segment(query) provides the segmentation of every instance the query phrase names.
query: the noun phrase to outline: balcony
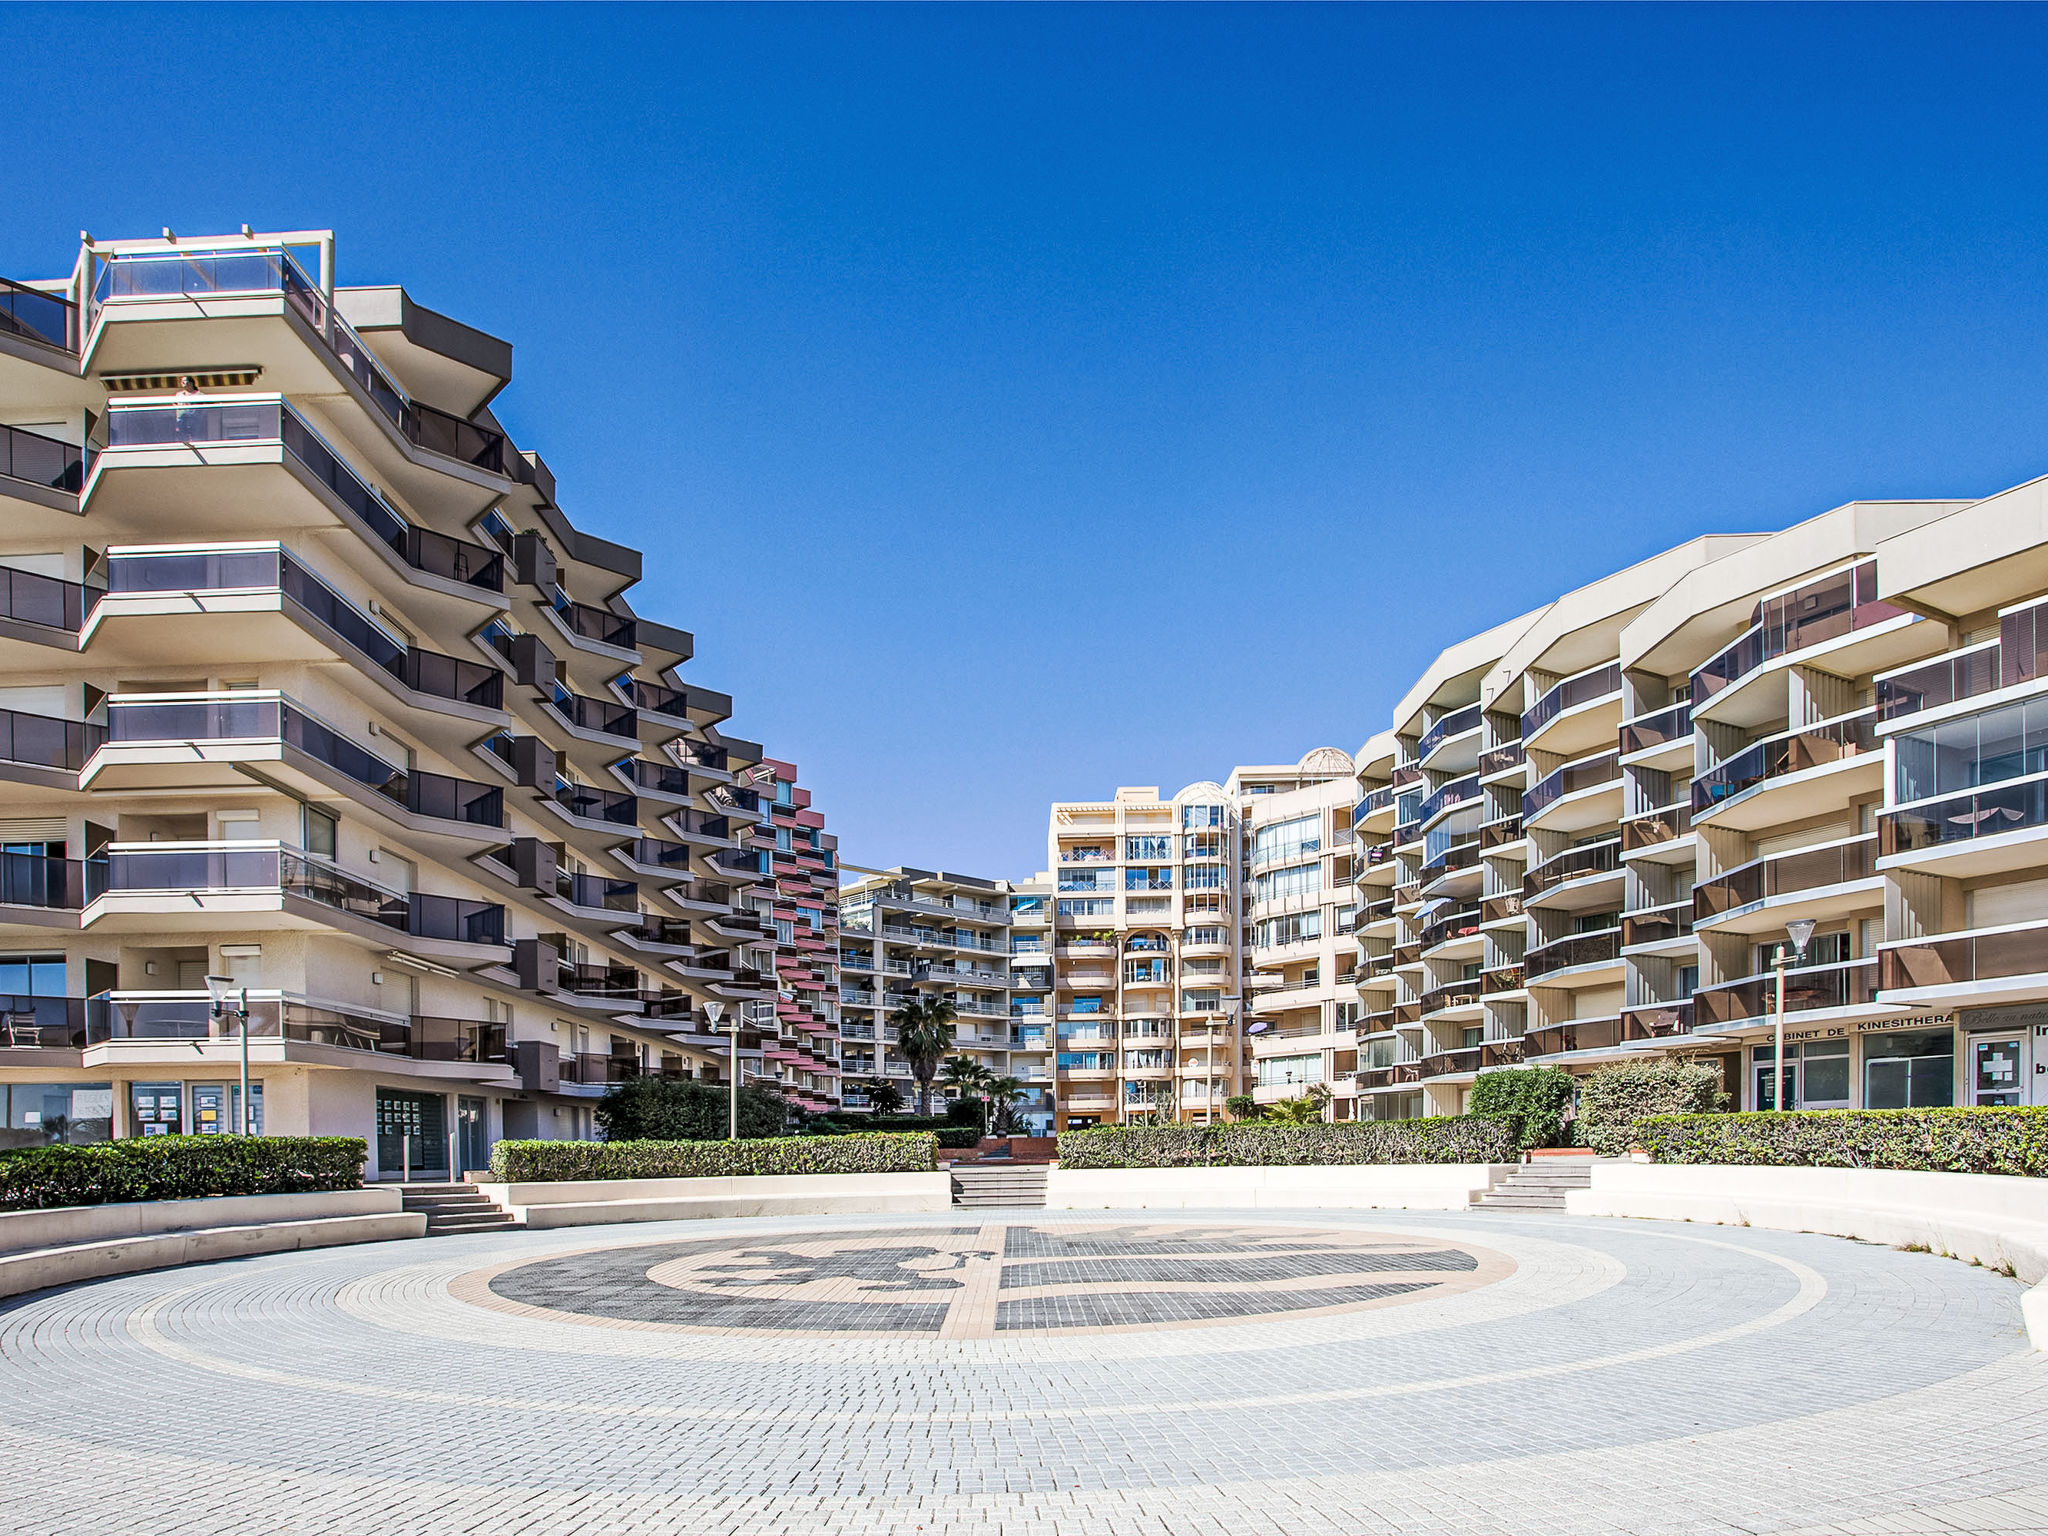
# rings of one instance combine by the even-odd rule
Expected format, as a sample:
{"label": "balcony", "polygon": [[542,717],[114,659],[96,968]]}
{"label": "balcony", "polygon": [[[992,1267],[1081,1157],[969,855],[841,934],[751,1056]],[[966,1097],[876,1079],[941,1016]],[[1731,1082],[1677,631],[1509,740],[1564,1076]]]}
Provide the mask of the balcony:
{"label": "balcony", "polygon": [[1418,823],[1426,828],[1445,813],[1466,802],[1477,798],[1481,792],[1477,775],[1469,775],[1446,784],[1423,800],[1418,815]]}
{"label": "balcony", "polygon": [[0,709],[0,762],[71,773],[78,773],[104,738],[106,730],[98,725]]}
{"label": "balcony", "polygon": [[1733,703],[1747,681],[1760,673],[1769,663],[1895,620],[1912,620],[1907,611],[1877,599],[1877,564],[1872,559],[1757,604],[1749,630],[1691,675],[1689,700],[1697,717],[1710,710],[1714,717],[1740,724],[1762,723],[1776,706]]}
{"label": "balcony", "polygon": [[1689,938],[1694,930],[1694,900],[1689,898],[1625,913],[1621,920],[1621,945],[1624,952],[1643,947],[1670,944]]}
{"label": "balcony", "polygon": [[55,911],[79,911],[105,890],[106,869],[104,860],[79,861],[22,852],[0,852],[0,905]]}
{"label": "balcony", "polygon": [[1465,939],[1476,938],[1482,918],[1481,908],[1473,906],[1459,909],[1439,917],[1422,928],[1420,936],[1419,952],[1431,951],[1443,945]]}
{"label": "balcony", "polygon": [[686,770],[669,762],[627,757],[610,765],[610,771],[636,791],[679,802],[688,802],[691,795],[690,779]]}
{"label": "balcony", "polygon": [[75,356],[80,350],[76,307],[69,299],[5,279],[0,279],[0,332],[40,343]]}
{"label": "balcony", "polygon": [[[1620,828],[1621,850],[1624,857],[1674,842],[1689,835],[1691,828],[1691,807],[1689,802],[1680,802],[1655,809],[1622,822]],[[1669,861],[1665,856],[1659,856],[1659,862]],[[1672,849],[1669,853],[1676,855],[1680,850]]]}
{"label": "balcony", "polygon": [[1482,997],[1482,985],[1479,977],[1460,980],[1434,988],[1422,994],[1419,1000],[1420,1013],[1425,1017],[1453,1010],[1468,1010],[1478,1008]]}
{"label": "balcony", "polygon": [[1505,848],[1521,840],[1524,834],[1523,820],[1520,814],[1513,814],[1491,822],[1483,823],[1480,829],[1478,844],[1482,853]]}
{"label": "balcony", "polygon": [[[81,998],[0,993],[0,1052],[12,1050],[79,1050],[87,1044],[87,1001]],[[0,1054],[0,1064],[8,1064],[5,1056]]]}
{"label": "balcony", "polygon": [[1619,967],[1621,931],[1617,927],[1570,935],[1531,947],[1524,956],[1525,975],[1529,983],[1564,972],[1582,972],[1596,968]]}
{"label": "balcony", "polygon": [[496,667],[424,650],[401,642],[274,543],[166,551],[110,548],[107,559],[108,585],[98,613],[103,622],[118,614],[139,616],[160,611],[140,600],[152,597],[190,598],[198,593],[243,594],[277,593],[369,662],[372,671],[414,693],[491,711],[502,709],[504,674]]}
{"label": "balcony", "polygon": [[638,912],[638,883],[632,881],[557,869],[555,894],[562,901],[574,907],[594,912],[633,914]]}
{"label": "balcony", "polygon": [[1675,757],[1682,748],[1688,754],[1693,740],[1690,701],[1681,701],[1656,712],[1624,722],[1619,729],[1618,750],[1623,759],[1639,759],[1656,752],[1658,761],[1665,755],[1657,749],[1668,748]]}
{"label": "balcony", "polygon": [[0,476],[76,496],[82,488],[84,455],[80,448],[21,428],[0,426]]}
{"label": "balcony", "polygon": [[219,745],[221,752],[201,751],[201,759],[230,761],[263,755],[264,747],[289,760],[286,747],[379,799],[387,808],[479,829],[504,828],[503,788],[423,770],[402,770],[354,743],[274,691],[251,690],[222,695],[117,696],[108,701],[108,725],[99,748],[107,756],[94,766],[94,779],[126,759],[151,762],[147,749]]}
{"label": "balcony", "polygon": [[2038,993],[2048,972],[2048,920],[2037,919],[2023,923],[1927,937],[1885,946],[1881,951],[1881,984],[1887,995],[1897,992],[1967,988],[1974,1002],[2003,993]]}
{"label": "balcony", "polygon": [[1750,830],[1832,810],[1847,799],[1853,786],[1833,784],[1805,784],[1801,794],[1773,797],[1769,805],[1738,810],[1765,784],[1861,759],[1875,776],[1881,769],[1881,743],[1876,735],[1874,709],[1866,709],[1833,720],[1768,738],[1752,745],[1694,779],[1691,793],[1693,819],[1712,816],[1718,825]]}
{"label": "balcony", "polygon": [[[1879,976],[1879,960],[1866,959],[1786,970],[1786,1010],[1788,1014],[1853,1007],[1873,1003]],[[1775,979],[1769,973],[1701,989],[1693,996],[1695,1029],[1703,1031],[1768,1019],[1775,1009]]]}
{"label": "balcony", "polygon": [[1521,895],[1517,892],[1500,892],[1486,897],[1481,901],[1480,918],[1482,926],[1517,919],[1522,916],[1524,910]]}
{"label": "balcony", "polygon": [[[1846,903],[1795,899],[1803,895],[1856,882],[1875,882],[1878,836],[1874,832],[1843,842],[1755,859],[1694,887],[1693,912],[1695,925],[1711,925],[1719,931],[1764,931],[1798,915],[1828,916],[1870,903],[1874,890]],[[1742,923],[1742,917],[1755,913],[1755,923]]]}
{"label": "balcony", "polygon": [[[1621,670],[1617,661],[1566,678],[1552,687],[1521,716],[1520,735],[1526,749],[1541,745],[1547,750],[1572,756],[1598,743],[1613,740],[1613,728],[1618,719]],[[1596,707],[1608,700],[1614,701],[1612,709]]]}
{"label": "balcony", "polygon": [[[337,452],[291,405],[279,396],[242,401],[176,405],[114,405],[107,414],[108,451],[182,446],[195,449],[276,446],[360,523],[363,532],[413,570],[457,586],[498,594],[503,588],[503,557],[487,547],[415,525]],[[117,460],[107,459],[102,468],[112,468]]]}
{"label": "balcony", "polygon": [[1479,978],[1481,995],[1487,997],[1520,991],[1527,985],[1525,967],[1519,963],[1511,963],[1482,971]]}
{"label": "balcony", "polygon": [[1531,866],[1523,878],[1522,901],[1525,908],[1557,887],[1596,876],[1620,871],[1620,841],[1618,837],[1570,848]]}
{"label": "balcony", "polygon": [[[1620,770],[1618,753],[1610,752],[1568,763],[1551,772],[1524,796],[1521,812],[1525,827],[1534,828],[1541,824],[1552,830],[1567,831],[1618,819]],[[1577,814],[1545,815],[1568,802],[1577,807]],[[1596,793],[1612,786],[1612,794]]]}
{"label": "balcony", "polygon": [[1671,1003],[1640,1005],[1624,1009],[1622,1016],[1623,1039],[1629,1042],[1670,1038],[1691,1033],[1694,1009],[1690,998]]}
{"label": "balcony", "polygon": [[380,886],[295,848],[275,843],[111,844],[106,853],[105,899],[160,896],[178,897],[181,911],[195,900],[204,909],[208,898],[269,895],[307,900],[354,918],[413,937],[460,944],[501,946],[504,942],[504,908],[494,903],[400,891]]}
{"label": "balcony", "polygon": [[1477,774],[1483,783],[1496,777],[1524,767],[1526,763],[1526,749],[1520,739],[1482,752],[1477,760]]}
{"label": "balcony", "polygon": [[501,476],[524,479],[523,467],[501,432],[413,400],[390,376],[357,334],[285,250],[256,250],[221,252],[127,252],[115,254],[101,269],[95,289],[96,324],[111,306],[178,296],[213,299],[228,295],[278,294],[297,313],[334,359],[358,383],[373,404],[410,444]]}
{"label": "balcony", "polygon": [[1417,762],[1426,766],[1434,754],[1448,742],[1478,729],[1482,722],[1481,707],[1475,703],[1445,714],[1424,732],[1417,745]]}
{"label": "balcony", "polygon": [[1884,813],[1880,821],[1880,857],[1941,852],[1946,874],[1984,873],[2028,865],[2036,860],[2035,839],[2013,839],[2010,844],[1998,841],[2006,834],[2032,832],[2048,826],[2048,779],[2035,778],[1964,793]]}
{"label": "balcony", "polygon": [[[247,1029],[252,1043],[274,1041],[367,1052],[422,1061],[508,1066],[507,1029],[503,1024],[433,1016],[392,1017],[348,1012],[289,998],[275,992],[249,995]],[[116,991],[95,996],[86,1004],[85,1031],[89,1045],[114,1041],[238,1041],[242,1025],[235,1018],[217,1019],[207,993]]]}
{"label": "balcony", "polygon": [[61,642],[52,637],[51,643],[75,645],[78,633],[100,598],[99,590],[68,581],[0,565],[0,619],[49,630],[68,638]]}
{"label": "balcony", "polygon": [[1625,1038],[1623,1022],[1619,1015],[1571,1021],[1528,1031],[1521,1041],[1526,1059],[1589,1050],[1609,1050],[1619,1046]]}
{"label": "balcony", "polygon": [[637,742],[638,726],[636,709],[616,702],[575,693],[557,681],[546,702],[556,715],[573,730],[581,734]]}

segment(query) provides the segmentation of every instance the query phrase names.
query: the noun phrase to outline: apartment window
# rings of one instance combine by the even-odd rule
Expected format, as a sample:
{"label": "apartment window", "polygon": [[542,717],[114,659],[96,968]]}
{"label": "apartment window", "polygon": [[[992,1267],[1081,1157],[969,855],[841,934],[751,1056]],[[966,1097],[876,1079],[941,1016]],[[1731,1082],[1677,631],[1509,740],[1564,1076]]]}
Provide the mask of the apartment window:
{"label": "apartment window", "polygon": [[[1184,909],[1189,914],[1218,914],[1223,911],[1224,897],[1220,892],[1195,892],[1184,897]],[[1133,903],[1134,911],[1138,904]]]}
{"label": "apartment window", "polygon": [[1253,877],[1251,898],[1255,903],[1312,894],[1321,889],[1320,866],[1312,863],[1272,871]]}
{"label": "apartment window", "polygon": [[1324,1080],[1322,1053],[1264,1058],[1257,1062],[1256,1084],[1261,1087],[1317,1084]]}
{"label": "apartment window", "polygon": [[1254,926],[1253,946],[1261,948],[1272,947],[1321,938],[1322,932],[1321,911],[1317,910],[1258,921]]}
{"label": "apartment window", "polygon": [[794,783],[789,781],[778,781],[775,786],[774,800],[776,804],[784,806],[793,805]]}
{"label": "apartment window", "polygon": [[333,816],[310,805],[304,805],[302,809],[302,839],[305,850],[312,855],[332,859],[336,857],[337,841],[337,821]]}
{"label": "apartment window", "polygon": [[1172,858],[1172,836],[1163,834],[1126,837],[1124,858],[1128,861],[1148,861]]}
{"label": "apartment window", "polygon": [[2048,771],[2048,698],[2039,698],[1897,735],[1894,803],[1903,803]]}
{"label": "apartment window", "polygon": [[63,954],[0,954],[0,995],[62,998],[66,995],[66,962]]}
{"label": "apartment window", "polygon": [[1169,890],[1173,889],[1173,871],[1171,867],[1145,867],[1125,869],[1125,889],[1134,891]]}
{"label": "apartment window", "polygon": [[1183,942],[1188,945],[1206,945],[1227,943],[1228,937],[1228,930],[1222,926],[1204,926],[1188,927]]}
{"label": "apartment window", "polygon": [[1292,859],[1304,854],[1319,851],[1321,844],[1321,818],[1319,814],[1295,818],[1261,827],[1252,834],[1251,857],[1255,862]]}
{"label": "apartment window", "polygon": [[1183,879],[1184,888],[1190,890],[1214,889],[1219,890],[1224,887],[1226,879],[1226,868],[1220,864],[1196,864],[1184,868]]}
{"label": "apartment window", "polygon": [[[1847,963],[1851,958],[1851,939],[1848,931],[1816,934],[1809,941],[1803,962],[1804,966],[1813,967]],[[1777,942],[1754,945],[1754,974],[1761,975],[1773,971]],[[1787,941],[1785,946],[1789,969],[1795,963],[1796,953]]]}
{"label": "apartment window", "polygon": [[1073,999],[1070,1012],[1076,1015],[1094,1015],[1102,1012],[1103,999],[1099,996],[1082,996]]}
{"label": "apartment window", "polygon": [[1182,808],[1182,830],[1192,830],[1208,828],[1218,828],[1223,826],[1223,807],[1219,805],[1187,805]]}
{"label": "apartment window", "polygon": [[1183,858],[1219,859],[1226,857],[1222,835],[1218,833],[1202,833],[1183,836]]}
{"label": "apartment window", "polygon": [[777,918],[773,921],[778,941],[785,944],[793,943],[795,935],[795,925],[792,920]]}
{"label": "apartment window", "polygon": [[1058,887],[1061,892],[1112,891],[1116,889],[1113,870],[1062,871],[1059,876]]}
{"label": "apartment window", "polygon": [[1163,897],[1144,896],[1127,898],[1127,914],[1132,916],[1164,914],[1170,908],[1170,899]]}
{"label": "apartment window", "polygon": [[1059,917],[1107,917],[1115,915],[1115,899],[1059,899],[1055,910]]}
{"label": "apartment window", "polygon": [[1221,1010],[1221,995],[1219,990],[1192,990],[1183,992],[1182,997],[1181,1012],[1214,1012]]}

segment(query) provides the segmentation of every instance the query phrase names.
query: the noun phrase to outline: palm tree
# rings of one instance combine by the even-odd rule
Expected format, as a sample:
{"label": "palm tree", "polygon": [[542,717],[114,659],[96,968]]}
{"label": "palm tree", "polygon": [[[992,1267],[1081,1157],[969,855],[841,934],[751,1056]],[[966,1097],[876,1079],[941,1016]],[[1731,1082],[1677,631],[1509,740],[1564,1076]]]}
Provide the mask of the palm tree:
{"label": "palm tree", "polygon": [[[939,1075],[940,1080],[960,1098],[974,1097],[986,1100],[988,1083],[993,1076],[987,1067],[967,1056],[956,1055],[946,1058]],[[990,1119],[984,1103],[984,1130],[989,1129]]]}
{"label": "palm tree", "polygon": [[871,1112],[884,1115],[899,1112],[903,1105],[903,1098],[899,1088],[886,1078],[877,1077],[853,1084],[862,1088],[866,1094]]}
{"label": "palm tree", "polygon": [[890,1014],[889,1023],[897,1029],[897,1050],[908,1064],[918,1088],[919,1115],[929,1115],[931,1086],[941,1061],[953,1047],[955,1007],[950,1000],[942,996],[912,998]]}
{"label": "palm tree", "polygon": [[1311,1085],[1302,1095],[1281,1100],[1268,1107],[1265,1118],[1274,1122],[1297,1125],[1319,1123],[1325,1119],[1325,1108],[1332,1096],[1320,1085]]}
{"label": "palm tree", "polygon": [[983,1084],[983,1092],[991,1107],[992,1113],[991,1134],[1006,1135],[1011,1133],[1013,1115],[1017,1101],[1025,1097],[1029,1090],[1023,1081],[1012,1076],[1001,1076],[989,1074]]}

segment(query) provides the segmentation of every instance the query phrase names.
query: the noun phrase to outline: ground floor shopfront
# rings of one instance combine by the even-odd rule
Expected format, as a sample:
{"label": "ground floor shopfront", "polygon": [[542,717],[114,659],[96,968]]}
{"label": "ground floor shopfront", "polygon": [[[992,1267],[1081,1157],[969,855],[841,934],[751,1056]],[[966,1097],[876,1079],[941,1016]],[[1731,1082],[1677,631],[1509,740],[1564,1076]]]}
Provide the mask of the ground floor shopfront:
{"label": "ground floor shopfront", "polygon": [[[1785,1107],[1809,1110],[2048,1105],[2048,1002],[1812,1023],[1793,1014],[1786,1019],[1783,1074]],[[1773,1026],[1765,1023],[1720,1034],[1741,1046],[1724,1054],[1693,1053],[1720,1062],[1731,1098],[1745,1111],[1778,1108],[1780,1073]]]}
{"label": "ground floor shopfront", "polygon": [[[524,1094],[508,1071],[504,1082],[416,1077],[409,1081],[379,1072],[311,1067],[272,1061],[251,1063],[247,1129],[254,1134],[359,1136],[368,1144],[368,1179],[456,1178],[488,1167],[492,1147],[502,1138],[589,1139],[596,1131],[591,1103],[557,1096]],[[0,1065],[0,1148],[180,1134],[233,1134],[245,1128],[238,1062],[213,1048],[185,1053],[195,1059],[36,1065]]]}

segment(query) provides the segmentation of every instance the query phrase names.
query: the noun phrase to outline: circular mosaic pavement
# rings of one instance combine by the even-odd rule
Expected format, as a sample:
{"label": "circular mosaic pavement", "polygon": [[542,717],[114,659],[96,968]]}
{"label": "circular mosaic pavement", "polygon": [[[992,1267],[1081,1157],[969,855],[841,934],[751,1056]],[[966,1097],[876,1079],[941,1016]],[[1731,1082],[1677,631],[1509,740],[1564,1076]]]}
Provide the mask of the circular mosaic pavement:
{"label": "circular mosaic pavement", "polygon": [[964,1339],[1016,1334],[1182,1327],[1292,1315],[1322,1315],[1451,1295],[1502,1279],[1515,1267],[1506,1257],[1477,1246],[1354,1229],[1131,1223],[1098,1225],[998,1222],[981,1225],[807,1232],[772,1242],[696,1241],[630,1245],[517,1263],[458,1278],[450,1291],[468,1301],[533,1315],[557,1314],[595,1322],[655,1324],[687,1330],[775,1330],[824,1335],[879,1334]]}
{"label": "circular mosaic pavement", "polygon": [[1406,1532],[1596,1536],[2048,1531],[2048,1357],[2027,1351],[2014,1281],[1927,1254],[1762,1230],[1486,1213],[1010,1212],[681,1223],[462,1236],[264,1257],[120,1278],[0,1303],[0,1527],[13,1536],[140,1531],[536,1536],[618,1530],[713,1536],[1179,1536],[1371,1536]]}

